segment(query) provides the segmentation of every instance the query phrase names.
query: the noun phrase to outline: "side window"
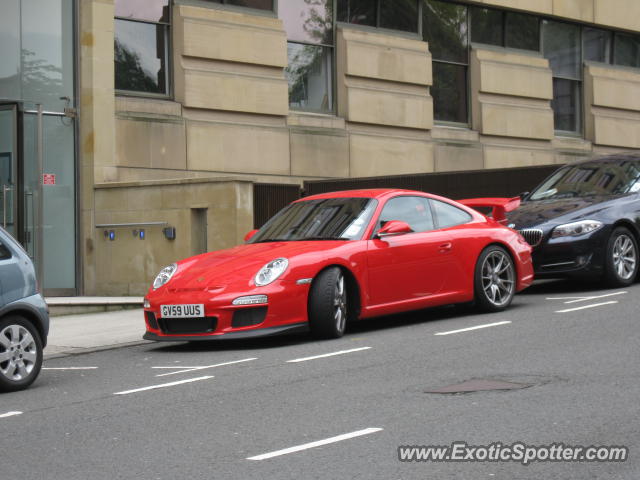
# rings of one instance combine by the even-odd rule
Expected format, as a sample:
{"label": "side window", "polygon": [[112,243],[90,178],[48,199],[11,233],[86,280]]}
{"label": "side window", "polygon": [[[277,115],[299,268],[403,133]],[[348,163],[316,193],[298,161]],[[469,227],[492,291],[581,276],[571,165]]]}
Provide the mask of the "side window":
{"label": "side window", "polygon": [[10,259],[12,255],[10,250],[0,241],[0,260]]}
{"label": "side window", "polygon": [[390,199],[386,204],[381,213],[377,227],[378,230],[387,222],[393,220],[397,220],[406,222],[414,232],[422,232],[432,230],[435,228],[432,214],[428,199],[423,197],[407,196],[401,196]]}
{"label": "side window", "polygon": [[452,205],[440,201],[432,200],[432,202],[437,220],[438,228],[447,228],[466,223],[472,219],[472,216],[466,212]]}

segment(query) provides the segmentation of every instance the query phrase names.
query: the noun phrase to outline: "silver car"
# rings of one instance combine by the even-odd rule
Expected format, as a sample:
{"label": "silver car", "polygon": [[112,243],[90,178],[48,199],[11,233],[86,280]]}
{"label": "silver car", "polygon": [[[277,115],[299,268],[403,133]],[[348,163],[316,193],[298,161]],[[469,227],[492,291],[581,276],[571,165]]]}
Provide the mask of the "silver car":
{"label": "silver car", "polygon": [[30,258],[20,245],[4,229],[0,228],[0,391],[5,392],[23,389],[33,383],[40,371],[43,359],[43,349],[46,344],[49,327],[48,307],[38,291],[34,266]]}

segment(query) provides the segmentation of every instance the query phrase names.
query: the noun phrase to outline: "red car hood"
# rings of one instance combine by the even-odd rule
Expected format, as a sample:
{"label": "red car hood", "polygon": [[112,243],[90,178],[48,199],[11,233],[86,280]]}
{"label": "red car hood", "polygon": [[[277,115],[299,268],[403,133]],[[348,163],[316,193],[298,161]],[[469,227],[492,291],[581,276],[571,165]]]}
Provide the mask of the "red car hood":
{"label": "red car hood", "polygon": [[326,252],[346,243],[342,241],[299,241],[295,242],[272,242],[240,245],[229,249],[212,252],[189,258],[178,262],[178,270],[168,285],[169,290],[184,290],[221,289],[229,285],[240,283],[249,286],[260,268],[272,260],[282,257],[287,258],[290,263],[289,270],[293,264],[299,264],[305,261],[301,257],[317,254],[324,258]]}

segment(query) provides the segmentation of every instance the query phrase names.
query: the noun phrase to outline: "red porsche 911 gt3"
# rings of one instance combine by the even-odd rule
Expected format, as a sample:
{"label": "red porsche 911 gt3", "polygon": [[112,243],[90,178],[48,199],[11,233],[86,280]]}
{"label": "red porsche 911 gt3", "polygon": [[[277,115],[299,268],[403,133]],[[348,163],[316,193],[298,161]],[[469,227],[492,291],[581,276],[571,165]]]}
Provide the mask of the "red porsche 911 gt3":
{"label": "red porsche 911 gt3", "polygon": [[[190,341],[263,336],[307,328],[317,338],[335,338],[343,335],[347,321],[448,304],[473,302],[483,311],[499,311],[509,306],[515,293],[529,286],[533,279],[531,247],[517,232],[502,225],[506,213],[518,207],[519,199],[475,199],[458,202],[422,192],[390,189],[374,189],[337,192],[306,197],[285,207],[258,231],[250,232],[242,245],[189,258],[165,267],[157,276],[145,299],[146,339],[160,341]],[[471,207],[493,207],[493,216],[485,216]]]}

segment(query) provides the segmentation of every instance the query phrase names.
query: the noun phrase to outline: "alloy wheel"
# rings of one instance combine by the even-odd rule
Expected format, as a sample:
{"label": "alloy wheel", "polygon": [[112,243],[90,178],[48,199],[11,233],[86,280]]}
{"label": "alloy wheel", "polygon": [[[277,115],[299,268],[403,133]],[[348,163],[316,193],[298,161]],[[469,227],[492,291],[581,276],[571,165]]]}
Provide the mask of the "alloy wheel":
{"label": "alloy wheel", "polygon": [[0,374],[9,380],[14,382],[26,379],[33,371],[38,360],[37,345],[35,340],[31,333],[24,327],[20,325],[12,324],[4,328],[0,333]]}
{"label": "alloy wheel", "polygon": [[620,278],[624,280],[629,280],[634,275],[636,267],[637,257],[635,246],[631,238],[625,234],[621,234],[615,241],[613,249],[613,263],[615,271]]}
{"label": "alloy wheel", "polygon": [[334,292],[334,317],[336,324],[336,329],[340,332],[344,331],[346,325],[347,309],[347,295],[345,287],[344,276],[341,274],[337,276]]}
{"label": "alloy wheel", "polygon": [[495,250],[488,255],[484,260],[482,267],[482,286],[487,300],[497,307],[503,306],[509,302],[514,292],[514,271],[510,257],[505,253],[499,250]]}

